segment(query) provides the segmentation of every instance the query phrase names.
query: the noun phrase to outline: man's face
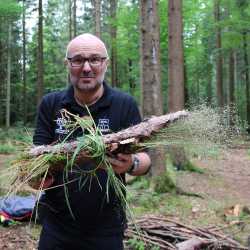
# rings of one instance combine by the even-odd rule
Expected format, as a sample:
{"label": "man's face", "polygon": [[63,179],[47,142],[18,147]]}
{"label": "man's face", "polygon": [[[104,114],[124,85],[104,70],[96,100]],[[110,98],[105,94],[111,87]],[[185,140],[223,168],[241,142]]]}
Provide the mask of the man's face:
{"label": "man's face", "polygon": [[103,43],[96,38],[91,37],[86,39],[76,39],[69,45],[67,54],[68,60],[68,66],[70,74],[70,81],[73,86],[79,91],[88,92],[96,91],[100,87],[103,82],[106,70],[107,70],[107,53]]}

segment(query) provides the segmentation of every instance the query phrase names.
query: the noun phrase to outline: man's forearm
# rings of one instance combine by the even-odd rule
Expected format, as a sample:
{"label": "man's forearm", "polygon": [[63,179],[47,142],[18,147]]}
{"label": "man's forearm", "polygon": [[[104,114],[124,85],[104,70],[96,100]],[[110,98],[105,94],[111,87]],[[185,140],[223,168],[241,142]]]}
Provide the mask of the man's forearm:
{"label": "man's forearm", "polygon": [[134,176],[138,176],[143,175],[147,173],[151,165],[151,160],[148,154],[144,152],[139,152],[141,153],[137,153],[136,152],[135,157],[137,157],[139,161],[138,162],[138,167],[131,173],[130,174]]}

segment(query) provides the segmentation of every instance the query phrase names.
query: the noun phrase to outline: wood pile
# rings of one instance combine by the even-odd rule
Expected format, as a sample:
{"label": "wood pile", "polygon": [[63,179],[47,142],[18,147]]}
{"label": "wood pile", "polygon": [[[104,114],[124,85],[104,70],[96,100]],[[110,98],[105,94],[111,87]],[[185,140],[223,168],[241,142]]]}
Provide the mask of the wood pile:
{"label": "wood pile", "polygon": [[[129,223],[128,228],[126,232],[125,239],[125,244],[127,245],[129,239],[136,239],[139,241],[143,241],[145,246],[147,250],[154,248],[155,249],[178,250],[203,250],[209,249],[236,250],[234,249],[248,250],[248,248],[243,246],[238,242],[234,240],[228,236],[223,234],[220,228],[215,227],[205,228],[195,228],[191,226],[183,224],[177,221],[172,220],[165,217],[155,216],[145,216],[135,221],[135,223]],[[135,228],[135,224],[139,228],[137,229]],[[131,247],[126,249],[132,249]]]}

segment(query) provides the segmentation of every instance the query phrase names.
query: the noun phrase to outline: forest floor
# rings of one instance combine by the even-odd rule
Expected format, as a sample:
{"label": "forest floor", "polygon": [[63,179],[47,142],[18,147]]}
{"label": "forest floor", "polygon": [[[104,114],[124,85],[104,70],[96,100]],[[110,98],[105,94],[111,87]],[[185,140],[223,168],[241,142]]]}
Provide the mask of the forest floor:
{"label": "forest floor", "polygon": [[[147,214],[160,214],[171,217],[186,224],[202,227],[215,226],[223,226],[227,234],[244,244],[246,244],[247,237],[250,236],[250,216],[247,212],[247,207],[250,211],[250,149],[232,149],[231,150],[218,156],[204,159],[200,159],[196,158],[191,161],[196,165],[205,170],[203,174],[180,171],[176,172],[176,182],[179,187],[186,191],[201,194],[204,199],[173,194],[155,194],[143,188],[144,183],[138,184],[133,184],[129,189],[134,197],[130,198],[130,203],[134,208],[136,216]],[[28,224],[6,227],[0,227],[0,249],[17,250],[21,249],[28,250],[36,249],[37,243],[37,239],[40,230],[40,226],[34,226],[30,228]],[[2,154],[0,157],[0,168],[3,167],[11,156]],[[244,208],[244,214],[241,209],[239,214],[234,214],[236,207]],[[234,221],[242,221],[241,227],[236,225]]]}

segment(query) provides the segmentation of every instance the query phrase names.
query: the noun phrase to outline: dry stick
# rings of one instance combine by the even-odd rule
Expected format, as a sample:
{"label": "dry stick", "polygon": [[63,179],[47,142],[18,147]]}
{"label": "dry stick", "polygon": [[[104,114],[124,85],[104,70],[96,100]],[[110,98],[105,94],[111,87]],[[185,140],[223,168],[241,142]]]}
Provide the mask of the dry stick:
{"label": "dry stick", "polygon": [[[148,217],[137,220],[137,223],[144,232],[142,233],[150,234],[146,236],[155,241],[161,240],[162,244],[167,241],[162,241],[161,236],[170,236],[177,240],[183,240],[192,238],[196,234],[202,235],[206,237],[206,239],[202,238],[201,239],[206,241],[207,243],[212,244],[219,244],[225,247],[232,249],[237,249],[248,250],[239,243],[228,237],[215,232],[211,232],[207,229],[195,229],[189,226],[184,225],[181,223],[168,219],[160,217],[150,216],[146,216]],[[165,224],[163,222],[171,222],[170,226],[169,223]],[[154,234],[153,239],[151,234]],[[166,232],[162,231],[166,229]],[[195,236],[199,238],[201,237]],[[160,239],[158,238],[156,237],[160,237]],[[168,226],[171,228],[166,227]],[[152,226],[155,225],[155,227]],[[206,233],[203,232],[206,231]],[[184,235],[183,233],[184,230]],[[167,232],[172,232],[170,233]]]}
{"label": "dry stick", "polygon": [[222,235],[217,232],[210,232],[211,234],[222,239],[223,241],[225,239],[231,243],[236,245],[240,247],[242,247],[242,245],[236,241],[230,238],[226,235]]}
{"label": "dry stick", "polygon": [[[199,234],[208,238],[210,238],[210,235],[207,234],[201,231],[190,226],[185,225],[179,222],[174,221],[169,219],[162,218],[163,222],[164,221],[175,223],[175,224],[191,230]],[[159,219],[159,218],[152,216],[149,218],[158,219]]]}
{"label": "dry stick", "polygon": [[[112,143],[116,143],[120,144],[120,142],[132,138],[132,140],[127,143],[134,143],[138,142],[135,139],[141,140],[150,137],[151,134],[158,131],[162,128],[166,126],[170,123],[180,119],[188,116],[188,112],[184,111],[180,111],[161,116],[156,116],[151,118],[136,125],[123,130],[116,133],[106,134],[108,135],[103,135],[103,141],[106,145],[110,145]],[[64,153],[73,153],[77,147],[78,142],[76,141],[66,143],[57,145],[48,145],[38,146],[31,149],[28,154],[31,157],[36,157],[42,154],[51,153],[59,154]],[[88,156],[87,152],[85,156]]]}
{"label": "dry stick", "polygon": [[[169,249],[170,246],[170,249],[176,249],[175,246],[168,242],[158,238],[155,238],[144,234],[142,235],[141,236],[145,242],[149,242],[148,243],[156,245],[163,248],[164,249]],[[127,229],[127,232],[129,232],[133,234],[138,234],[137,232],[131,229]],[[165,244],[167,246],[164,246]],[[164,245],[162,245],[163,243]],[[157,242],[154,242],[155,241]]]}

